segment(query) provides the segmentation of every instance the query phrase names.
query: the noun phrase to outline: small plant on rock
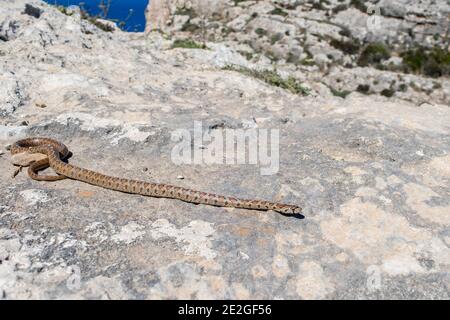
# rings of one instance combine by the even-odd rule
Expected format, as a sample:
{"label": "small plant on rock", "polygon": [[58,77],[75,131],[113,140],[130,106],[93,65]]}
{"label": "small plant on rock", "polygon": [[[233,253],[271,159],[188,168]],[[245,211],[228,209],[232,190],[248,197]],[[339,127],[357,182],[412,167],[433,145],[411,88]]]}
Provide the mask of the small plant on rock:
{"label": "small plant on rock", "polygon": [[384,44],[380,43],[371,43],[365,47],[359,58],[358,63],[359,67],[360,66],[379,65],[383,61],[389,59],[391,55],[390,50]]}
{"label": "small plant on rock", "polygon": [[197,49],[207,49],[206,45],[202,44],[200,44],[191,39],[176,39],[172,45],[172,48],[178,48]]}
{"label": "small plant on rock", "polygon": [[358,85],[357,90],[359,93],[366,94],[366,95],[369,94],[370,89],[370,85],[363,84],[359,84],[361,85]]}
{"label": "small plant on rock", "polygon": [[437,77],[446,76],[450,75],[450,52],[438,47],[427,49],[420,47],[420,48],[409,50],[402,53],[401,55],[403,59],[403,71],[410,73],[418,73],[423,74],[427,76],[437,78]]}
{"label": "small plant on rock", "polygon": [[256,30],[255,28],[255,33],[259,36],[261,37],[267,35],[267,31],[265,29],[261,28],[257,28]]}
{"label": "small plant on rock", "polygon": [[269,14],[275,15],[279,15],[284,17],[289,15],[288,14],[288,13],[280,8],[276,8],[269,12]]}
{"label": "small plant on rock", "polygon": [[310,90],[302,85],[298,80],[293,77],[289,77],[285,79],[280,76],[276,71],[272,70],[264,70],[260,71],[247,68],[239,66],[230,65],[225,67],[224,70],[228,70],[235,71],[248,76],[261,80],[270,85],[282,88],[287,90],[295,94],[300,94],[305,96],[310,94]]}

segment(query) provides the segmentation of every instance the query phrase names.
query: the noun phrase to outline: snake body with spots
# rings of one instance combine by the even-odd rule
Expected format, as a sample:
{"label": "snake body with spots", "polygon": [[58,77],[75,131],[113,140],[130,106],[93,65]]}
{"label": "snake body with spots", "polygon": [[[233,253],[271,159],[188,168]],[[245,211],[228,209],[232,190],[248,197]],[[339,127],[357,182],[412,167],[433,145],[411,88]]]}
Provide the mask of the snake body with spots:
{"label": "snake body with spots", "polygon": [[[280,213],[287,214],[296,214],[301,212],[301,208],[297,206],[260,200],[246,199],[242,199],[198,191],[171,185],[147,182],[121,178],[111,176],[71,165],[63,161],[69,154],[68,148],[63,144],[55,140],[48,138],[27,138],[15,142],[11,147],[11,155],[23,153],[36,154],[34,153],[45,154],[47,157],[41,160],[35,161],[29,164],[28,173],[32,179],[43,181],[54,181],[69,178],[85,182],[96,186],[128,193],[137,194],[154,197],[158,197],[178,199],[187,202],[198,204],[204,204],[216,206],[240,208],[256,210],[273,210]],[[40,175],[37,172],[41,170],[50,167],[60,175],[56,176]]]}

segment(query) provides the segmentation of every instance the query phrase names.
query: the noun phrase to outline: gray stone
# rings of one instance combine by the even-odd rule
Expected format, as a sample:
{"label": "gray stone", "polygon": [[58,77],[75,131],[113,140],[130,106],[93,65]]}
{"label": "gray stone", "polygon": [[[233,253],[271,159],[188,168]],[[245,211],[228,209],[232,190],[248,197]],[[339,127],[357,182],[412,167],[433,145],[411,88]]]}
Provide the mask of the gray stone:
{"label": "gray stone", "polygon": [[408,1],[404,1],[394,2],[390,1],[382,0],[381,2],[376,5],[381,9],[381,14],[385,16],[399,18],[404,18],[406,15],[408,10],[408,4],[404,4]]}
{"label": "gray stone", "polygon": [[2,85],[0,88],[0,115],[6,116],[14,112],[23,104],[25,97],[22,86],[20,84],[18,79],[9,72],[0,73],[0,78]]}
{"label": "gray stone", "polygon": [[13,40],[19,28],[18,22],[16,21],[12,21],[8,19],[6,19],[0,23],[0,40],[5,41]]}

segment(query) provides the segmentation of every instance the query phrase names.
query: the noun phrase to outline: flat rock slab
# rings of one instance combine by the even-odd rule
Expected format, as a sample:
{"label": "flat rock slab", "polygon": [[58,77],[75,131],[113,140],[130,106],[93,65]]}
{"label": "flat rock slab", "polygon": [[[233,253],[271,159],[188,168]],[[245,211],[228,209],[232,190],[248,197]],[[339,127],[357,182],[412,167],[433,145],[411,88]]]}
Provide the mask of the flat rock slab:
{"label": "flat rock slab", "polygon": [[[0,73],[14,79],[20,102],[1,119],[0,142],[3,152],[0,156],[0,297],[8,299],[80,298],[85,299],[230,299],[323,299],[368,298],[449,299],[450,231],[450,108],[442,105],[415,106],[404,101],[352,94],[346,99],[297,96],[236,72],[224,71],[189,54],[189,49],[155,49],[156,40],[138,34],[108,33],[87,27],[80,22],[38,1],[32,2],[44,11],[39,18],[21,14],[25,4],[16,0],[0,8],[0,22],[7,16],[19,25],[14,39],[1,44]],[[56,182],[32,181],[24,172],[12,180],[13,167],[5,146],[24,136],[51,136],[65,143],[73,154],[68,163],[116,176],[179,185],[189,188],[241,197],[283,201],[302,205],[304,218],[282,216],[276,213],[214,207],[120,193],[68,179]],[[176,144],[172,134],[180,129],[193,130],[195,121],[201,121],[204,130],[257,128],[278,129],[280,133],[280,164],[278,174],[262,176],[258,165],[175,165],[170,154]],[[44,103],[46,108],[36,107],[35,100]]]}

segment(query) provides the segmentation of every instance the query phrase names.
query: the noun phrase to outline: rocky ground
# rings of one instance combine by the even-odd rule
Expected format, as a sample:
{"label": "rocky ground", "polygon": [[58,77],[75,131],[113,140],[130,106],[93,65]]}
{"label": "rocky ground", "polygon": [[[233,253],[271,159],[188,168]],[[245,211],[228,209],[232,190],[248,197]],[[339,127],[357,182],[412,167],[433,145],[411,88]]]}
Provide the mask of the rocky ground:
{"label": "rocky ground", "polygon": [[390,1],[333,0],[327,1],[310,0],[248,1],[172,0],[155,0],[150,3],[147,14],[147,32],[158,31],[179,39],[195,39],[198,43],[219,42],[236,51],[259,68],[277,70],[283,74],[289,74],[308,84],[323,95],[345,96],[355,91],[368,95],[392,96],[418,104],[433,102],[450,105],[450,52],[449,3],[445,0],[430,0],[422,1],[412,0]]}
{"label": "rocky ground", "polygon": [[[325,83],[342,75],[389,76],[391,71],[365,67],[333,68],[321,83],[297,67],[288,73],[289,64],[273,73],[249,72],[250,68],[264,71],[264,58],[250,59],[222,41],[206,42],[206,50],[173,44],[176,39],[166,33],[124,33],[80,16],[76,11],[59,10],[38,0],[4,0],[0,9],[0,298],[7,299],[27,298],[36,299],[96,298],[107,299],[174,298],[215,298],[340,299],[353,298],[448,299],[450,254],[450,110],[448,106],[448,78],[403,74],[434,86],[435,95],[411,90],[390,97],[353,92],[336,96]],[[119,193],[71,180],[40,182],[32,180],[23,172],[13,179],[7,146],[19,138],[35,135],[51,136],[65,143],[73,153],[69,163],[118,176],[175,184],[196,189],[250,198],[254,197],[300,204],[305,218],[283,216],[272,212],[226,209]],[[204,129],[268,128],[280,130],[280,171],[274,176],[262,176],[257,165],[174,165],[170,154],[177,142],[170,138],[177,129],[193,130],[193,120],[202,121]],[[294,74],[296,79],[286,85],[284,74]]]}

